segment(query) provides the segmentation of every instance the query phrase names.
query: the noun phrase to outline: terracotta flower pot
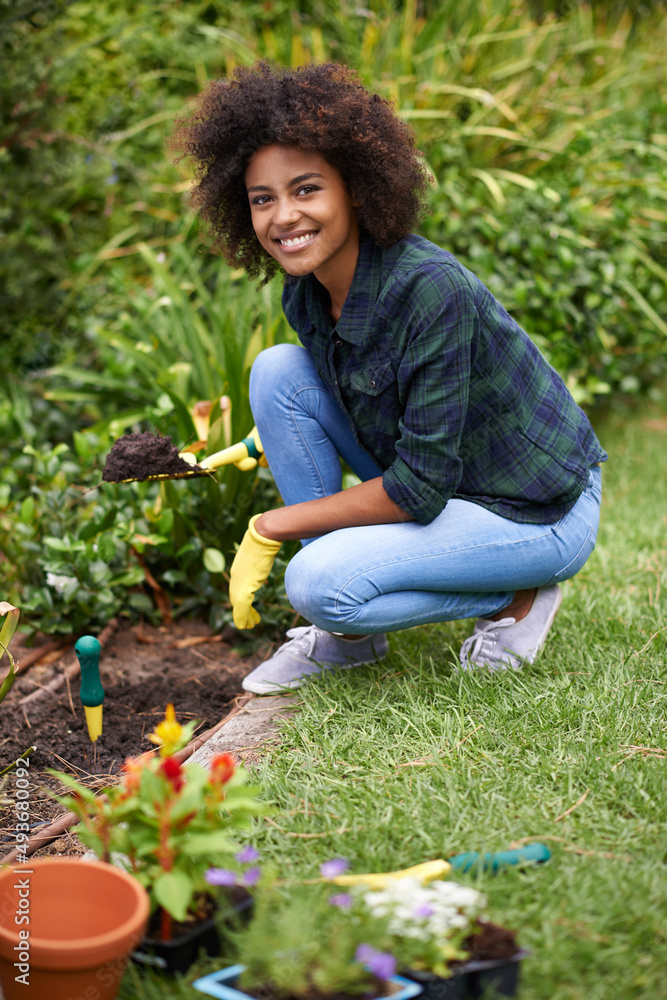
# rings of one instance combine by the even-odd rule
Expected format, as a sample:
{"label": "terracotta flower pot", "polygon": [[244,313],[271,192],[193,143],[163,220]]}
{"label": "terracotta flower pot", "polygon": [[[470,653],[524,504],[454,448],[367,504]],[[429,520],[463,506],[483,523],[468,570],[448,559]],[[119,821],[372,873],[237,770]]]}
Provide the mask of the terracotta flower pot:
{"label": "terracotta flower pot", "polygon": [[101,862],[85,862],[72,858],[42,858],[17,867],[0,870],[0,980],[5,1000],[33,997],[37,1000],[68,1000],[79,997],[112,1000],[117,994],[130,951],[142,938],[149,915],[149,899],[143,887],[127,873]]}

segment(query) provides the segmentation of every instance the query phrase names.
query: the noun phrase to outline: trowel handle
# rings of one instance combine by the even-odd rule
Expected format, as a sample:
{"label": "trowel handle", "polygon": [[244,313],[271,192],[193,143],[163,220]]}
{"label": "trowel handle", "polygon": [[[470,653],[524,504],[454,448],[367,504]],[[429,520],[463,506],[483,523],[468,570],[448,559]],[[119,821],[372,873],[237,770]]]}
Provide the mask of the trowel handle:
{"label": "trowel handle", "polygon": [[263,450],[256,429],[253,429],[250,435],[238,443],[204,458],[199,464],[202,469],[214,470],[228,464],[236,464],[244,471],[254,468],[263,458]]}
{"label": "trowel handle", "polygon": [[75,651],[81,667],[81,678],[80,697],[84,707],[96,707],[102,704],[104,700],[104,693],[99,674],[99,662],[101,646],[98,640],[92,636],[83,636],[75,643]]}
{"label": "trowel handle", "polygon": [[481,854],[477,852],[468,852],[457,855],[448,859],[450,864],[454,869],[465,872],[474,867],[480,866],[483,870],[497,871],[500,867],[532,865],[548,861],[551,856],[549,849],[544,844],[534,843],[519,849]]}

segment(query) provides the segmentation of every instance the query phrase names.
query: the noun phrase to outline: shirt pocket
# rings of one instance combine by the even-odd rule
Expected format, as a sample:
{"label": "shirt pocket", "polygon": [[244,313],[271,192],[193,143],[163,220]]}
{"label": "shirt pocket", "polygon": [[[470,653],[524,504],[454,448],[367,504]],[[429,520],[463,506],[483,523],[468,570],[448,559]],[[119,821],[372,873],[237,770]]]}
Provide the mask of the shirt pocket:
{"label": "shirt pocket", "polygon": [[375,398],[382,394],[386,388],[394,382],[396,378],[390,362],[372,363],[368,362],[350,372],[350,384],[353,390]]}

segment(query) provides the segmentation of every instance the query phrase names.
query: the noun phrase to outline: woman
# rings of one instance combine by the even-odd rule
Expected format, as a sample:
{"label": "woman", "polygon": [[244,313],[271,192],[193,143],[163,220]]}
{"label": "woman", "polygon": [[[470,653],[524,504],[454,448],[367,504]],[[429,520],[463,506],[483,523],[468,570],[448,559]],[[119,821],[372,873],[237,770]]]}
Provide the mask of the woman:
{"label": "woman", "polygon": [[[422,211],[427,178],[409,131],[383,99],[365,90],[351,70],[332,63],[290,71],[260,63],[204,90],[190,118],[180,123],[173,144],[200,167],[193,201],[218,235],[218,247],[232,266],[243,266],[251,277],[285,271],[283,307],[303,346],[281,345],[262,352],[251,371],[251,404],[262,445],[285,505],[253,518],[230,571],[230,593],[236,626],[249,629],[260,619],[251,604],[284,540],[300,539],[304,545],[287,568],[285,584],[292,605],[313,625],[289,631],[289,641],[244,680],[243,688],[260,694],[295,686],[320,669],[369,663],[386,655],[386,632],[425,623],[476,617],[477,623],[461,650],[461,667],[518,668],[541,649],[561,601],[560,582],[576,574],[593,550],[599,521],[600,462],[607,459],[589,423],[560,378],[489,290],[448,252],[412,233]],[[362,483],[342,492],[340,457]]]}

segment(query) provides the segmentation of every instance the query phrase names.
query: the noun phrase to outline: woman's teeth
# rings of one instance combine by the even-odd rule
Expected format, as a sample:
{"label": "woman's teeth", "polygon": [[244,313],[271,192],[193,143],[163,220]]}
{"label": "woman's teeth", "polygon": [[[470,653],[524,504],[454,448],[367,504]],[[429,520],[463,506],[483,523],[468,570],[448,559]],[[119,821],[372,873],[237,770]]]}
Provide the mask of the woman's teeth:
{"label": "woman's teeth", "polygon": [[297,246],[309,241],[314,237],[315,233],[313,232],[297,238],[284,239],[280,239],[279,242],[282,246]]}

